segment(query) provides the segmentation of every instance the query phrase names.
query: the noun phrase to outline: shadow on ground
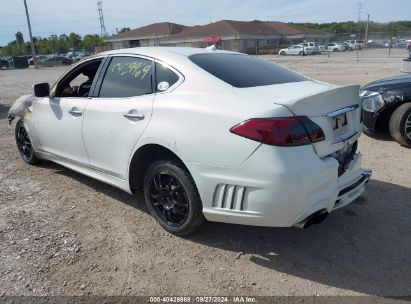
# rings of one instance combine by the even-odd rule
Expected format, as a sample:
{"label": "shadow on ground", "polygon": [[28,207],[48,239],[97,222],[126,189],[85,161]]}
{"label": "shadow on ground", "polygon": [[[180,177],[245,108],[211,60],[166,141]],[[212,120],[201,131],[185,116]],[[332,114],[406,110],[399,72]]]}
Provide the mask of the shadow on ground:
{"label": "shadow on ground", "polygon": [[251,255],[250,261],[262,267],[278,271],[326,285],[372,295],[390,296],[411,295],[411,189],[377,180],[372,180],[364,197],[357,200],[352,204],[331,214],[322,224],[313,226],[306,230],[251,227],[222,224],[210,224],[190,239],[208,246]]}
{"label": "shadow on ground", "polygon": [[135,196],[132,195],[115,187],[81,174],[55,163],[47,161],[42,161],[39,166],[46,169],[54,170],[55,174],[59,174],[78,181],[83,184],[116,200],[127,205],[137,208],[146,213],[150,213],[145,203],[144,196],[142,191],[135,194]]}
{"label": "shadow on ground", "polygon": [[[272,228],[254,227],[216,223],[208,223],[196,234],[186,240],[208,246],[245,254],[256,265],[326,285],[376,296],[400,296],[411,295],[411,188],[371,179],[367,192],[352,204],[331,214],[322,224],[313,226],[305,231],[292,228]],[[80,182],[121,202],[148,213],[143,197],[137,198],[140,203],[136,204],[136,198],[120,190],[55,164],[44,161],[42,166]]]}
{"label": "shadow on ground", "polygon": [[373,133],[375,134],[371,134],[363,133],[367,136],[373,139],[383,141],[394,141],[390,134],[388,130],[384,132]]}

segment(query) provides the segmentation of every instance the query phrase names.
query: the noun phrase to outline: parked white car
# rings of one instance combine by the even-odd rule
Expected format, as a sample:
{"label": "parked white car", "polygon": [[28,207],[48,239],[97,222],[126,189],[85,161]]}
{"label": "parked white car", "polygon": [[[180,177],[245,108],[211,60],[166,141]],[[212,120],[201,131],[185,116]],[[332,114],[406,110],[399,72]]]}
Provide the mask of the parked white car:
{"label": "parked white car", "polygon": [[345,51],[345,46],[342,44],[337,43],[333,42],[326,44],[326,51],[335,52],[341,52]]}
{"label": "parked white car", "polygon": [[355,50],[360,50],[362,49],[364,45],[364,41],[361,41],[363,43],[359,43],[361,42],[356,40],[348,40],[344,42],[348,47],[348,48],[350,51]]}
{"label": "parked white car", "polygon": [[361,49],[365,47],[365,41],[363,40],[355,40],[350,42],[354,43],[359,46],[359,49]]}
{"label": "parked white car", "polygon": [[190,48],[163,48],[158,47],[116,50],[95,55],[78,63],[59,79],[51,89],[46,82],[34,86],[35,97],[21,97],[9,111],[9,120],[18,115],[23,118],[16,124],[16,143],[21,157],[27,164],[34,164],[40,159],[47,159],[132,193],[143,190],[149,210],[162,227],[172,233],[183,235],[196,231],[205,220],[258,226],[305,227],[322,221],[328,213],[353,201],[364,191],[371,172],[361,169],[361,155],[357,150],[357,143],[362,127],[357,85],[341,87],[313,80],[268,61],[239,53]]}
{"label": "parked white car", "polygon": [[297,45],[292,45],[287,48],[283,49],[282,48],[279,52],[279,55],[298,55],[302,56],[304,53],[304,55],[308,55],[309,53],[309,49],[306,49],[302,47],[304,46],[299,44]]}
{"label": "parked white car", "polygon": [[317,54],[321,54],[321,51],[319,45],[315,42],[308,42],[306,43],[301,43],[300,45],[304,46],[304,50],[307,51],[308,54],[312,55]]}

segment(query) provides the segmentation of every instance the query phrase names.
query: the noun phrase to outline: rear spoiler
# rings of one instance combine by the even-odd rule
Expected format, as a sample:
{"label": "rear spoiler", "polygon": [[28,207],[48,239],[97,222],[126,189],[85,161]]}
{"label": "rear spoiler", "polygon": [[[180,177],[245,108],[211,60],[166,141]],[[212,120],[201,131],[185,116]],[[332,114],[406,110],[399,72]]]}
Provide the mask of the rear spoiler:
{"label": "rear spoiler", "polygon": [[351,107],[359,108],[360,102],[359,92],[360,86],[358,85],[350,85],[346,86],[331,88],[313,95],[297,99],[294,104],[290,106],[290,110],[296,115],[319,116],[319,108],[322,116],[331,113],[333,113],[338,109],[337,111],[349,108],[353,110]]}

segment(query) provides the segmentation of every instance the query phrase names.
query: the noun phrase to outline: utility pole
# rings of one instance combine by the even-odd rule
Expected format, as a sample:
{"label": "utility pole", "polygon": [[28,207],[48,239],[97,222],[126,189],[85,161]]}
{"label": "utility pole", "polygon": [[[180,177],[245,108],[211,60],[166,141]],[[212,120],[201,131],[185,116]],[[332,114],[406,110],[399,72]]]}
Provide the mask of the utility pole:
{"label": "utility pole", "polygon": [[367,46],[368,42],[368,31],[369,23],[370,13],[368,13],[367,18],[366,28],[365,37],[365,46]]}
{"label": "utility pole", "polygon": [[25,9],[28,26],[30,39],[32,54],[34,64],[36,69],[38,68],[36,55],[32,33],[30,21],[27,5],[26,0],[23,0],[24,2]]}
{"label": "utility pole", "polygon": [[97,2],[98,7],[99,17],[100,23],[101,37],[104,37],[103,38],[107,36],[106,28],[105,28],[103,12],[102,5],[102,1],[98,1],[100,2]]}

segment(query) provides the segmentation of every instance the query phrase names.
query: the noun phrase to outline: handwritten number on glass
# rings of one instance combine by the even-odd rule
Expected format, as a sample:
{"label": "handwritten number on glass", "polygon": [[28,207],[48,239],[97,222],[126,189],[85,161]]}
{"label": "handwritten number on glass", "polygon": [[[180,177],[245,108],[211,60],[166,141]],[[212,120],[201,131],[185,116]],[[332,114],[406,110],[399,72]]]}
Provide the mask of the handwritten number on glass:
{"label": "handwritten number on glass", "polygon": [[112,65],[111,70],[112,73],[117,73],[121,76],[127,74],[133,77],[141,79],[141,80],[145,78],[146,76],[150,71],[152,66],[151,63],[135,62],[131,63],[119,62]]}

